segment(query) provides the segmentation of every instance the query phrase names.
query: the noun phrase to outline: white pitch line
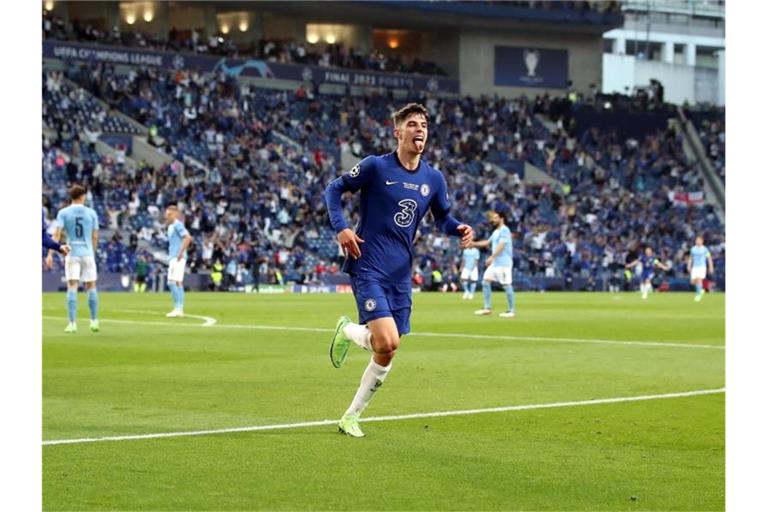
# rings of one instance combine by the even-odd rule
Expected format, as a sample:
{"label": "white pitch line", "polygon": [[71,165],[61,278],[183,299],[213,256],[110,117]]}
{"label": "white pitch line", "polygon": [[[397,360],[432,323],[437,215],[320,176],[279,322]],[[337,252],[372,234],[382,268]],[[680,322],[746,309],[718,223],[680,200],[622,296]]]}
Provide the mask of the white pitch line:
{"label": "white pitch line", "polygon": [[[532,341],[562,343],[595,344],[662,347],[725,350],[724,345],[694,344],[632,340],[616,340],[546,337],[526,336],[487,335],[479,334],[442,333],[420,332],[411,332],[407,336],[416,337],[432,337],[518,341]],[[202,326],[236,329],[267,330],[328,333],[334,332],[334,329],[287,326],[278,326],[239,324],[215,324]],[[133,320],[100,319],[101,322],[107,322],[146,325],[177,326],[188,327],[201,327],[201,324],[195,324],[171,322],[160,322]],[[65,320],[64,317],[43,316],[43,319]]]}
{"label": "white pitch line", "polygon": [[[98,322],[103,323],[131,324],[144,325],[163,326],[172,327],[201,327],[201,324],[196,324],[175,322],[167,321],[163,322],[159,321],[139,321],[115,319],[108,319],[100,318]],[[48,320],[67,320],[67,317],[50,316],[44,315],[41,319]]]}
{"label": "white pitch line", "polygon": [[696,344],[689,344],[669,342],[660,342],[633,340],[616,340],[594,339],[569,338],[551,337],[517,336],[489,335],[473,334],[441,333],[411,333],[408,335],[430,337],[454,337],[480,339],[497,339],[517,341],[528,340],[547,342],[582,343],[605,344],[631,345],[655,346],[689,348],[720,349],[726,348],[720,345]]}
{"label": "white pitch line", "polygon": [[[468,415],[490,413],[583,406],[677,398],[716,394],[725,393],[725,388],[636,396],[549,403],[543,404],[532,404],[487,408],[421,413],[363,418],[360,422],[372,422],[395,421],[412,419]],[[45,446],[113,441],[138,440],[177,437],[210,435],[301,428],[334,425],[339,420],[319,420],[306,422],[253,426],[193,431],[172,432],[74,439],[44,440],[41,445]]]}
{"label": "white pitch line", "polygon": [[[200,327],[209,327],[214,325],[218,322],[215,318],[207,316],[187,314],[185,313],[184,318],[194,318],[199,319],[205,321]],[[119,312],[136,313],[154,315],[160,315],[164,316],[164,313],[158,313],[153,311],[130,309],[118,309],[112,311]]]}

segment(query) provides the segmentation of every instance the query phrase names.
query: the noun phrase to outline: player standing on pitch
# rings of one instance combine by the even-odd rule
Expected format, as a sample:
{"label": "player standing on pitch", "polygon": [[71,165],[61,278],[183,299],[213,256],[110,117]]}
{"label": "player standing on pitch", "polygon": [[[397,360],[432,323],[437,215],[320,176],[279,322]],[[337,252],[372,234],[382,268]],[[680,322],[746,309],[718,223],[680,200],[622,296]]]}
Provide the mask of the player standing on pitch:
{"label": "player standing on pitch", "polygon": [[695,240],[695,245],[690,249],[690,253],[687,259],[687,268],[690,275],[690,282],[695,286],[696,290],[694,301],[698,302],[702,299],[703,293],[703,281],[706,277],[708,267],[710,275],[714,274],[714,266],[712,257],[708,248],[704,244],[703,236],[697,236]]}
{"label": "player standing on pitch", "polygon": [[[338,368],[345,362],[351,341],[373,355],[363,374],[360,385],[351,404],[339,422],[340,431],[354,437],[364,437],[359,425],[359,417],[387,376],[401,337],[410,332],[412,248],[417,229],[426,212],[431,209],[436,224],[445,233],[461,238],[461,247],[468,247],[474,237],[472,228],[449,215],[451,205],[444,175],[421,159],[428,137],[428,110],[420,104],[410,103],[393,114],[394,134],[397,140],[397,151],[385,155],[366,157],[348,172],[330,182],[325,191],[325,199],[331,222],[346,256],[343,269],[350,277],[361,324],[356,324],[344,315],[338,320],[330,349],[331,363]],[[344,192],[361,191],[359,224],[354,232],[344,219],[341,198]]]}
{"label": "player standing on pitch", "polygon": [[507,300],[508,308],[505,312],[500,313],[499,317],[508,318],[515,318],[515,299],[514,290],[512,286],[513,262],[512,234],[506,223],[505,213],[500,210],[493,210],[488,213],[489,222],[495,227],[491,237],[487,240],[473,242],[472,246],[478,248],[491,248],[491,255],[486,258],[486,268],[483,275],[483,294],[484,304],[482,309],[474,311],[477,316],[491,315],[492,289],[492,281],[498,282],[504,289]]}
{"label": "player standing on pitch", "polygon": [[191,236],[180,219],[180,213],[177,205],[171,204],[166,208],[165,217],[168,224],[167,233],[169,245],[168,262],[168,286],[171,292],[174,305],[174,309],[165,316],[171,318],[179,318],[184,316],[184,290],[183,281],[185,272],[187,249],[192,240]]}
{"label": "player standing on pitch", "polygon": [[[69,189],[72,204],[58,211],[56,220],[57,226],[53,238],[58,243],[61,239],[62,233],[66,233],[68,243],[70,250],[65,259],[65,276],[67,283],[67,292],[66,296],[69,322],[65,329],[65,333],[76,333],[77,295],[80,281],[84,282],[87,291],[88,303],[90,311],[90,330],[97,333],[100,329],[97,317],[98,307],[98,295],[96,287],[97,273],[95,258],[95,250],[98,246],[99,234],[99,225],[97,213],[92,208],[85,206],[86,196],[86,188],[76,184]],[[51,248],[46,259],[47,268],[52,268],[53,249]]]}
{"label": "player standing on pitch", "polygon": [[462,300],[473,300],[478,277],[478,267],[480,256],[479,250],[475,247],[464,248],[462,255],[462,260],[460,272],[460,279],[464,292]]}

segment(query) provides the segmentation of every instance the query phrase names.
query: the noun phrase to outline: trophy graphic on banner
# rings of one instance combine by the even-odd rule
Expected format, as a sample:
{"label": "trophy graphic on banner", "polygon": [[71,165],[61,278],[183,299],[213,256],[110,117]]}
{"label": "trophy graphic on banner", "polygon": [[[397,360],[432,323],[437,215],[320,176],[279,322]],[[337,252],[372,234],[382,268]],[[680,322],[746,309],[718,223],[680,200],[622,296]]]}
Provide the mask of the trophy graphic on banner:
{"label": "trophy graphic on banner", "polygon": [[535,76],[536,66],[537,68],[540,58],[540,52],[537,50],[529,50],[525,49],[523,53],[524,62],[528,72],[528,76],[531,77]]}

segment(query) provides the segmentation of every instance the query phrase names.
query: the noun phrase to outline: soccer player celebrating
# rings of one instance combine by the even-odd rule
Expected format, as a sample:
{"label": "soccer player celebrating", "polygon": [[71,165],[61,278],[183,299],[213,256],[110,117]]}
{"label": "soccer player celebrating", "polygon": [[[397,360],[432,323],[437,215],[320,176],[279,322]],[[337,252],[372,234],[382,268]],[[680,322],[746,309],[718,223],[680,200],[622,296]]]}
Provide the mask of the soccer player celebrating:
{"label": "soccer player celebrating", "polygon": [[[449,214],[451,206],[444,175],[421,159],[428,137],[428,111],[420,104],[410,103],[393,114],[394,135],[397,140],[397,150],[390,154],[366,157],[348,172],[330,182],[325,191],[325,199],[331,223],[337,234],[337,239],[346,254],[343,270],[350,275],[361,324],[354,324],[346,315],[339,318],[330,348],[331,363],[338,368],[344,364],[351,341],[373,355],[363,374],[360,385],[349,407],[339,422],[339,431],[357,438],[364,436],[358,422],[361,414],[391,370],[391,363],[402,337],[410,331],[412,247],[418,226],[427,211],[431,210],[437,226],[445,233],[461,237],[461,247],[468,247],[473,237],[472,227],[461,223]],[[359,224],[353,232],[344,218],[341,200],[342,194],[347,191],[354,192],[361,191]]]}
{"label": "soccer player celebrating", "polygon": [[512,238],[510,229],[505,223],[505,213],[497,210],[489,212],[488,218],[495,228],[489,240],[478,241],[472,242],[473,247],[480,248],[491,247],[491,255],[486,258],[486,268],[483,275],[483,294],[484,304],[483,308],[475,311],[475,315],[483,316],[491,314],[492,292],[492,282],[496,281],[503,287],[507,298],[508,307],[507,311],[500,313],[499,317],[510,318],[515,317],[515,303],[514,290],[512,286],[512,269],[513,265],[512,252]]}
{"label": "soccer player celebrating", "polygon": [[464,292],[462,299],[472,300],[473,299],[478,277],[478,264],[480,256],[479,250],[474,247],[464,248],[462,255],[462,260],[460,274],[460,278]]}
{"label": "soccer player celebrating", "polygon": [[186,252],[187,248],[191,242],[192,238],[179,218],[180,214],[177,206],[174,204],[167,206],[165,213],[166,222],[168,223],[167,234],[169,245],[168,278],[168,284],[174,304],[174,309],[170,312],[165,316],[171,318],[184,316],[184,294],[183,281],[185,272],[186,260]]}
{"label": "soccer player celebrating", "polygon": [[[67,303],[69,323],[65,329],[66,333],[77,333],[76,315],[77,311],[77,294],[80,280],[84,282],[88,295],[88,303],[90,311],[90,330],[94,332],[99,331],[99,323],[97,318],[98,306],[98,296],[96,288],[97,273],[94,248],[98,246],[98,216],[92,208],[85,206],[86,190],[82,185],[73,185],[69,190],[71,204],[58,212],[56,220],[57,226],[53,237],[56,242],[60,242],[62,233],[65,232],[70,250],[65,259],[65,277],[67,281]],[[52,267],[54,249],[50,247],[46,262],[48,268]]]}
{"label": "soccer player celebrating", "polygon": [[713,259],[709,250],[704,244],[703,236],[697,236],[695,240],[695,245],[691,248],[690,253],[687,259],[687,267],[690,274],[690,283],[696,287],[696,293],[694,299],[697,302],[701,300],[703,295],[703,281],[706,276],[708,267],[710,275],[714,273]]}
{"label": "soccer player celebrating", "polygon": [[654,251],[650,246],[646,247],[643,255],[624,266],[628,269],[640,264],[642,266],[640,290],[642,294],[642,299],[647,299],[648,295],[652,290],[652,280],[654,276],[654,271],[656,267],[660,268],[663,270],[668,271],[670,267],[662,263],[659,259],[654,256]]}

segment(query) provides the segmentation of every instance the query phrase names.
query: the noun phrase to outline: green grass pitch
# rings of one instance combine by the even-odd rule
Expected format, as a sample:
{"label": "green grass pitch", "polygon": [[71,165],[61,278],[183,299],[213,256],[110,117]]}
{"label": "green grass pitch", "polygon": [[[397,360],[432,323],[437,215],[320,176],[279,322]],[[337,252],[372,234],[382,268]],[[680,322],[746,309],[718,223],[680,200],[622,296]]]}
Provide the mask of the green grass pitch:
{"label": "green grass pitch", "polygon": [[[43,446],[43,505],[45,510],[374,510],[724,510],[725,394],[716,392],[706,395],[361,423],[367,437],[358,440],[339,435],[333,425],[178,437],[47,445]],[[101,294],[101,333],[88,332],[86,299],[79,294],[79,333],[64,334],[66,310],[64,294],[45,294],[43,314],[43,441],[222,429],[338,419],[351,400],[369,357],[354,346],[343,369],[334,369],[328,358],[328,342],[338,315],[356,316],[352,295],[186,294],[186,313],[202,318],[165,319],[171,303],[169,294]],[[413,333],[403,339],[390,376],[363,416],[388,416],[713,390],[724,388],[724,294],[713,294],[694,304],[692,294],[653,293],[646,302],[636,293],[518,293],[516,319],[472,316],[481,300],[462,301],[460,294],[414,294]],[[496,313],[502,310],[504,295],[494,294]]]}

